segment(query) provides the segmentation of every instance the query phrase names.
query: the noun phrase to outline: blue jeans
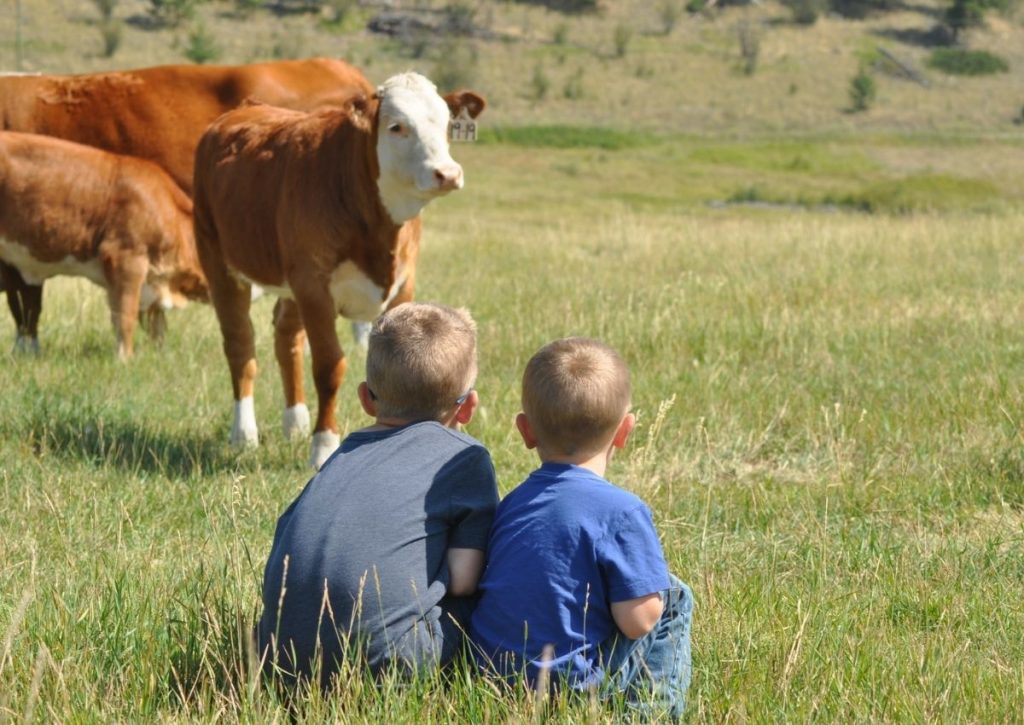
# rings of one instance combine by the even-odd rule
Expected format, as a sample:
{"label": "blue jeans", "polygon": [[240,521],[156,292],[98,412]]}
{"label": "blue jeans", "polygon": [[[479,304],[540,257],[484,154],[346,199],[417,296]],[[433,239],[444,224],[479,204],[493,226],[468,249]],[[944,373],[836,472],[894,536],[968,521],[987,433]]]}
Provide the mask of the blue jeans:
{"label": "blue jeans", "polygon": [[605,642],[600,649],[606,674],[602,687],[604,693],[622,693],[628,706],[644,714],[666,713],[673,718],[680,717],[684,709],[692,672],[690,633],[693,605],[692,593],[689,587],[675,576],[670,574],[670,588],[660,592],[664,606],[661,618],[648,634],[636,640],[631,640],[620,634]]}

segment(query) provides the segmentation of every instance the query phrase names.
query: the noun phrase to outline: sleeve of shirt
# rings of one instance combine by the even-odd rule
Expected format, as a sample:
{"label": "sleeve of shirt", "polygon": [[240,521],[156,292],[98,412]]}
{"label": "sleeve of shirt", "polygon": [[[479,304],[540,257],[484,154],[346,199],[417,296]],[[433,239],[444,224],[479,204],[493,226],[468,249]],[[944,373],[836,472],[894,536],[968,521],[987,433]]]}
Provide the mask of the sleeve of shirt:
{"label": "sleeve of shirt", "polygon": [[489,453],[481,446],[466,453],[463,465],[459,466],[452,485],[449,519],[452,525],[448,544],[450,548],[466,548],[486,551],[491,527],[498,502],[498,495],[495,472]]}
{"label": "sleeve of shirt", "polygon": [[604,577],[610,602],[619,602],[637,598],[669,588],[668,570],[649,508],[642,504],[623,512],[611,526],[599,543],[598,550],[598,562]]}

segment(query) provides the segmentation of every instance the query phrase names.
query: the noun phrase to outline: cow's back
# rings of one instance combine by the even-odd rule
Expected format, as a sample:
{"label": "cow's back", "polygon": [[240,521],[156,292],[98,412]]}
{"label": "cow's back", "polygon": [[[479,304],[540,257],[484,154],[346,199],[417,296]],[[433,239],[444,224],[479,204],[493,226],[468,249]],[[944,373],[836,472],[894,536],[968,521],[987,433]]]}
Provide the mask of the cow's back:
{"label": "cow's back", "polygon": [[70,256],[82,260],[93,257],[97,240],[95,230],[111,207],[112,182],[118,173],[116,156],[98,150],[43,136],[6,132],[0,134],[0,236],[13,240],[32,251],[33,257],[43,262],[53,262]]}
{"label": "cow's back", "polygon": [[341,61],[323,58],[232,66],[170,65],[127,71],[69,76],[0,76],[0,120],[4,129],[49,135],[117,153],[148,159],[163,167],[183,190],[191,194],[195,146],[204,129],[218,116],[249,98],[274,105],[307,109],[340,104],[354,93],[372,93],[372,86],[358,70]]}
{"label": "cow's back", "polygon": [[159,166],[145,160],[117,155],[87,146],[45,136],[0,131],[0,233],[31,247],[38,259],[55,259],[69,255],[84,258],[95,254],[95,246],[111,236],[117,236],[121,245],[135,244],[149,248],[153,258],[173,251],[184,241],[191,248],[191,201]]}

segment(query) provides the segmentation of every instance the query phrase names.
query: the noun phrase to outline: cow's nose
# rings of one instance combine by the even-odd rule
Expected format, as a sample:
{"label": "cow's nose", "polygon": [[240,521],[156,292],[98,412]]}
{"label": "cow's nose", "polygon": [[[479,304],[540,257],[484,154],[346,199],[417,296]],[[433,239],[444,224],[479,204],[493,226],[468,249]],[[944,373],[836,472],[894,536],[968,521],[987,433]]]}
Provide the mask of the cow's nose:
{"label": "cow's nose", "polygon": [[460,189],[463,182],[463,172],[461,166],[455,165],[454,166],[439,168],[435,169],[434,175],[439,189],[447,191]]}

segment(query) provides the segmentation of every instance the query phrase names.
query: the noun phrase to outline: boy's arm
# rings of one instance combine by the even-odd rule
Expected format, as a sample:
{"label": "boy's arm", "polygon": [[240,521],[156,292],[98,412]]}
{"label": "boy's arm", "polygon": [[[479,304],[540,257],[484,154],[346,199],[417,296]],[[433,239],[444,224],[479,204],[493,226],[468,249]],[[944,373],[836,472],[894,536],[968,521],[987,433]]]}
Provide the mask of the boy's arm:
{"label": "boy's arm", "polygon": [[474,594],[484,567],[485,556],[482,550],[466,548],[450,548],[447,552],[447,561],[449,572],[449,580],[447,588],[447,593],[452,596],[468,596]]}
{"label": "boy's arm", "polygon": [[649,633],[661,617],[663,609],[663,603],[659,593],[655,592],[640,597],[620,602],[611,602],[611,611],[614,622],[620,631],[630,639],[635,640]]}
{"label": "boy's arm", "polygon": [[448,572],[447,593],[453,596],[467,596],[475,593],[485,565],[485,552],[488,542],[490,529],[498,502],[496,479],[492,462],[486,450],[482,446],[467,451],[456,474],[452,476],[454,482],[448,512],[450,527],[446,557]]}

